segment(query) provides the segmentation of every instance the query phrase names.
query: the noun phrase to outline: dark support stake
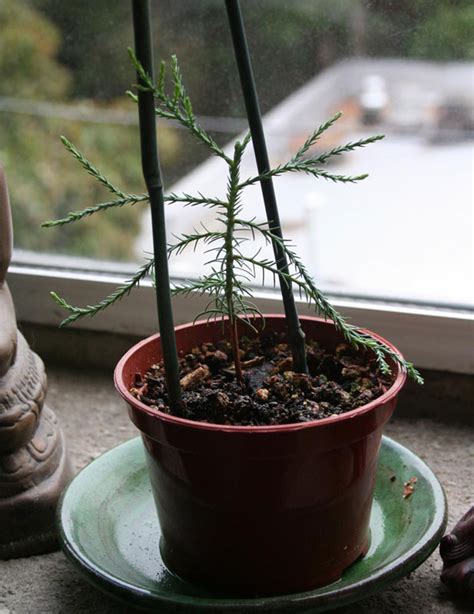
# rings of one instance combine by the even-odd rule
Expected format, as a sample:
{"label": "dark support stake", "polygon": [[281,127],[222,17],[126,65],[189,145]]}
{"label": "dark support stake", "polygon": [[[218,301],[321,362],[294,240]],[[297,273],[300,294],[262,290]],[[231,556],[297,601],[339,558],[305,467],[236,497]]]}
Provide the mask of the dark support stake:
{"label": "dark support stake", "polygon": [[[175,409],[179,408],[181,399],[181,391],[178,360],[171,302],[163,192],[163,187],[158,153],[154,99],[152,93],[139,90],[138,95],[141,153],[143,174],[150,198],[155,268],[157,306],[166,382],[170,406]],[[149,0],[132,0],[135,43],[135,52],[138,60],[153,80],[154,77]]]}
{"label": "dark support stake", "polygon": [[[270,167],[253,71],[240,7],[239,0],[226,0],[226,6],[239,72],[258,169],[260,174],[270,170]],[[291,284],[280,275],[280,285],[288,329],[289,341],[292,353],[295,371],[306,373],[307,369],[304,339],[305,335],[301,328],[299,320]],[[273,183],[271,178],[261,181],[261,188],[266,210],[267,219],[272,233],[283,240],[282,231]],[[286,256],[280,245],[274,241],[273,246],[277,268],[284,273],[288,273],[288,265]]]}

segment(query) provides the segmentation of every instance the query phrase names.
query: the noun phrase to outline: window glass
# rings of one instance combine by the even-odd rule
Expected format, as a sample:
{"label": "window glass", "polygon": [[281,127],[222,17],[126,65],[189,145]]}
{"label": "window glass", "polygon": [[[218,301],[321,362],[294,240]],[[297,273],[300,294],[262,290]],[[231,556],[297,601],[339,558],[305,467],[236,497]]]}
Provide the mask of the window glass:
{"label": "window glass", "polygon": [[[385,133],[385,140],[336,159],[328,168],[333,172],[350,175],[368,172],[371,176],[360,184],[342,186],[293,173],[274,180],[285,234],[294,243],[322,288],[336,293],[461,306],[473,304],[472,183],[474,7],[469,0],[259,0],[242,0],[272,165],[291,159],[309,132],[340,109],[344,115],[318,145],[322,149],[373,134]],[[12,200],[17,249],[118,261],[135,261],[152,248],[146,204],[116,210],[61,229],[40,229],[41,222],[110,199],[106,191],[88,177],[61,145],[59,135],[64,134],[115,183],[128,192],[143,192],[135,105],[124,94],[135,78],[125,49],[133,43],[130,2],[84,2],[80,0],[3,0],[0,4],[0,158],[7,170]],[[218,143],[224,145],[246,130],[245,112],[222,0],[152,0],[156,61],[177,54],[196,113]],[[219,196],[225,192],[225,168],[220,160],[208,160],[208,152],[177,126],[159,122],[159,143],[166,189]],[[167,206],[169,233],[189,232],[202,221],[208,226],[214,223],[211,212]],[[176,276],[198,275],[209,256],[199,252],[174,259],[170,268]],[[258,186],[248,189],[245,212],[263,222],[264,211]],[[244,163],[244,173],[255,173],[251,148]]]}

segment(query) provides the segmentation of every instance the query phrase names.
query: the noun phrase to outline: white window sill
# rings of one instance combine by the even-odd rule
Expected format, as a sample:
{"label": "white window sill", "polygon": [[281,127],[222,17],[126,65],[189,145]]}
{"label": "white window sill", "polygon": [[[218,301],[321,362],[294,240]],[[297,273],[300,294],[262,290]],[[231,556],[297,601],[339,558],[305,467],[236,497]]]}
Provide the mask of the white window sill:
{"label": "white window sill", "polygon": [[[334,297],[333,305],[356,324],[379,333],[397,346],[405,356],[420,368],[463,373],[474,373],[474,315],[470,311]],[[94,304],[111,292],[127,277],[129,265],[120,265],[123,273],[119,275],[107,271],[106,265],[102,271],[88,272],[84,270],[46,266],[40,255],[35,266],[18,260],[10,268],[8,280],[15,302],[18,320],[38,325],[57,326],[64,316],[64,312],[49,298],[49,292],[53,290],[73,304],[80,305]],[[154,291],[148,280],[134,291],[131,297],[126,298],[111,308],[93,318],[85,318],[75,323],[74,328],[139,336],[147,336],[157,331],[157,321]],[[191,321],[204,305],[205,298],[196,296],[187,298],[179,297],[174,298],[175,325]],[[282,307],[278,292],[256,291],[256,302],[263,313],[282,313]],[[313,315],[314,311],[301,301],[299,307],[300,315]]]}

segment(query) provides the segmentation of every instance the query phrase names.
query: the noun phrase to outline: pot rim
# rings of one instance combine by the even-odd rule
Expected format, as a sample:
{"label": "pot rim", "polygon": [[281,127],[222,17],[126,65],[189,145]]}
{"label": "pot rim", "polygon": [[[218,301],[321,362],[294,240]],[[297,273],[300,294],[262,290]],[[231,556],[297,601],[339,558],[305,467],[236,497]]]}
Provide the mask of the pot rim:
{"label": "pot rim", "polygon": [[[130,393],[123,380],[122,376],[125,365],[131,357],[143,347],[159,339],[161,333],[157,333],[140,341],[129,349],[118,362],[114,371],[114,382],[116,390],[130,406],[156,419],[179,426],[211,431],[267,433],[281,431],[285,432],[325,426],[358,417],[395,398],[406,381],[407,375],[406,370],[397,362],[395,366],[397,374],[390,388],[382,395],[366,404],[345,413],[302,423],[256,426],[226,425],[196,421],[171,415],[150,407],[140,401]],[[399,356],[404,358],[399,350],[384,338],[368,329],[360,328],[361,332],[365,333],[386,345]],[[333,322],[320,317],[312,316],[300,316],[301,321],[315,321],[320,323],[334,326]],[[186,323],[175,327],[175,332],[196,325],[213,324],[204,320],[199,320],[193,323]],[[286,318],[283,314],[263,314],[265,320]]]}

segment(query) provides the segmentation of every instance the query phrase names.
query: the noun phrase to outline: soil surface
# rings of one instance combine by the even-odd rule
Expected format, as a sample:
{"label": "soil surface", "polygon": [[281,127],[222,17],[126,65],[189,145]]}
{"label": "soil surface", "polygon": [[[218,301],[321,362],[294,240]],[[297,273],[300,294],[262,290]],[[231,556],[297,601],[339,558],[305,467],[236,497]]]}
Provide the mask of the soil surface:
{"label": "soil surface", "polygon": [[259,426],[307,422],[343,413],[364,405],[382,395],[391,385],[393,378],[382,374],[372,354],[355,350],[346,344],[338,345],[334,352],[325,350],[312,340],[307,345],[308,374],[295,373],[288,343],[281,341],[284,337],[275,334],[261,339],[241,338],[240,358],[243,371],[243,382],[237,381],[230,342],[204,343],[180,358],[181,383],[183,390],[183,402],[179,412],[171,411],[167,404],[167,397],[162,363],[153,365],[144,376],[137,374],[131,393],[150,407],[195,421],[230,425]]}

